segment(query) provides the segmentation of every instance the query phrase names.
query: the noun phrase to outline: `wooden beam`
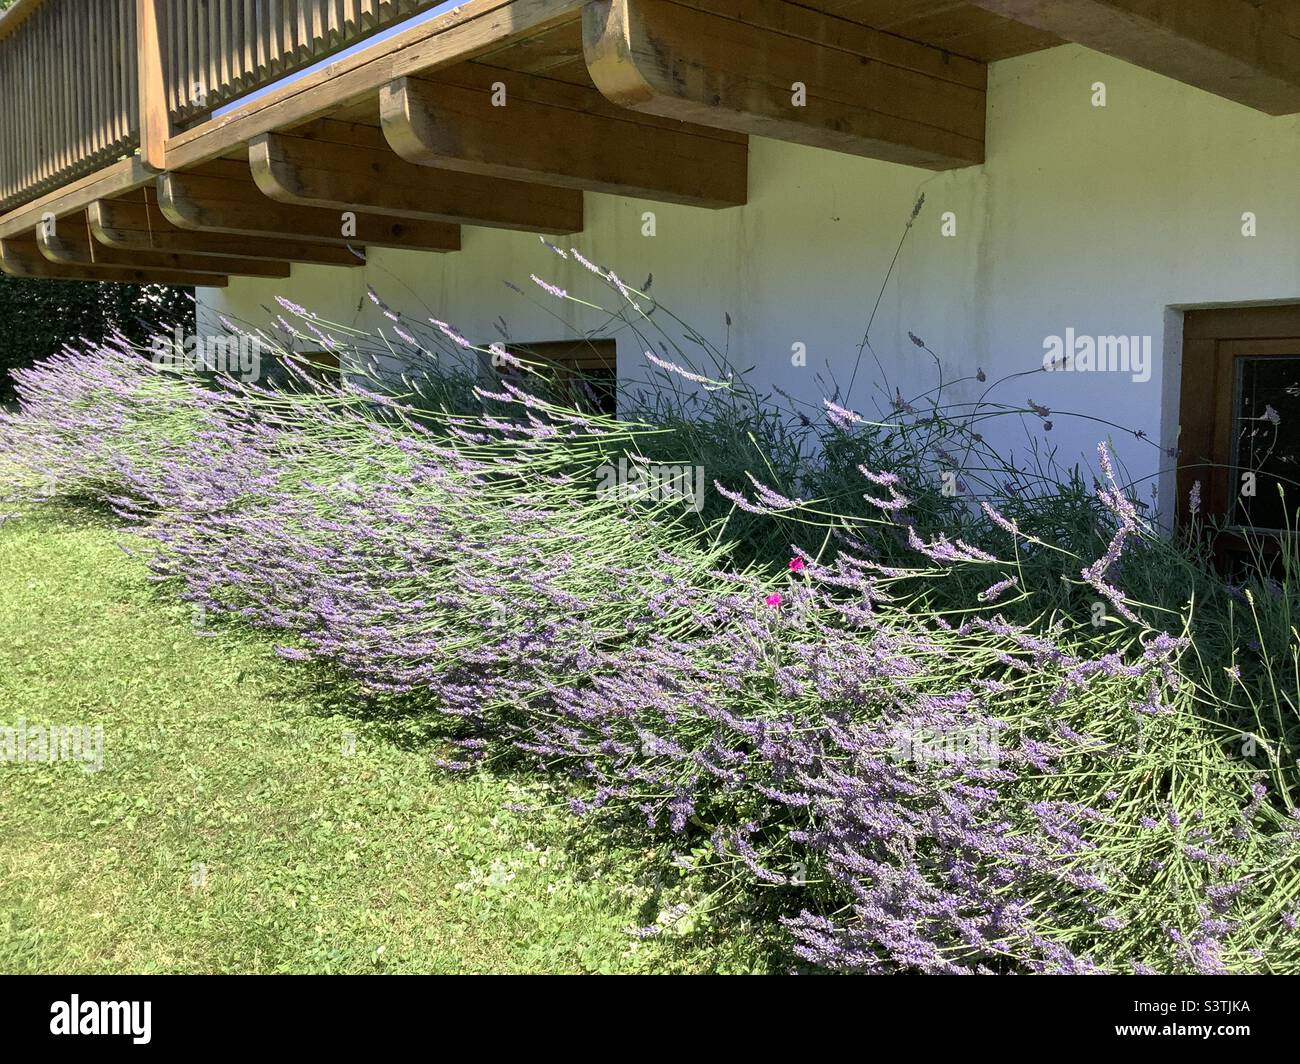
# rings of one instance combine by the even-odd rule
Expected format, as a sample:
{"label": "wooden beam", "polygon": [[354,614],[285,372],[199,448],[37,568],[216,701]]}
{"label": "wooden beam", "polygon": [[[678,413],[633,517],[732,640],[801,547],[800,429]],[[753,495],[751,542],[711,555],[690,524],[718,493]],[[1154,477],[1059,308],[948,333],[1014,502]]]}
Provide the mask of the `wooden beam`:
{"label": "wooden beam", "polygon": [[1262,3],[1257,0],[970,0],[982,9],[1007,17],[1272,115],[1300,114],[1300,6],[1293,3]]}
{"label": "wooden beam", "polygon": [[259,240],[248,236],[183,230],[175,226],[163,215],[149,189],[135,193],[131,198],[96,200],[86,210],[92,237],[104,246],[125,251],[158,251],[199,256],[219,256],[351,267],[365,265],[364,252],[344,247],[310,243],[299,240]]}
{"label": "wooden beam", "polygon": [[62,265],[51,262],[42,255],[34,238],[27,239],[8,237],[0,240],[0,269],[11,276],[29,278],[144,284],[154,283],[179,286],[226,287],[228,282],[224,275],[177,271],[144,269],[125,267],[91,267]]}
{"label": "wooden beam", "polygon": [[115,196],[144,186],[152,182],[156,175],[136,156],[131,156],[47,194],[0,217],[0,238],[14,236],[26,238],[47,212],[57,217],[81,210],[96,199]]}
{"label": "wooden beam", "polygon": [[[608,103],[595,89],[477,64],[465,64],[428,81],[406,76],[386,85],[379,96],[382,127],[390,147],[408,162],[470,174],[713,208],[744,204],[747,190],[747,137],[638,114]],[[505,93],[494,105],[495,85]]]}
{"label": "wooden beam", "polygon": [[163,53],[163,41],[166,35],[165,12],[160,0],[136,0],[140,151],[143,162],[159,171],[166,169],[166,145],[173,131],[166,94]]}
{"label": "wooden beam", "polygon": [[244,144],[259,134],[292,127],[374,97],[382,86],[397,77],[451,65],[574,19],[585,0],[470,0],[453,9],[409,28],[378,47],[365,48],[314,73],[296,79],[221,116],[179,133],[168,144],[168,165],[175,170],[223,156],[232,146]]}
{"label": "wooden beam", "polygon": [[664,117],[938,170],[967,166],[983,161],[986,66],[781,0],[592,0],[583,11],[584,51],[588,69],[597,88],[614,103]]}
{"label": "wooden beam", "polygon": [[125,251],[105,246],[94,240],[85,213],[63,219],[52,225],[41,225],[36,228],[36,241],[42,255],[52,262],[63,265],[89,267],[104,266],[279,278],[291,276],[289,263],[246,259],[187,256],[161,251]]}
{"label": "wooden beam", "polygon": [[409,220],[359,212],[355,216],[355,234],[345,235],[346,222],[341,211],[313,207],[289,206],[268,200],[258,189],[245,164],[235,161],[219,160],[186,172],[172,172],[158,176],[157,195],[159,206],[167,219],[181,229],[244,235],[265,239],[303,239],[345,247],[386,247],[438,252],[457,251],[460,247],[460,228],[445,223]]}
{"label": "wooden beam", "polygon": [[380,213],[399,217],[554,234],[581,232],[583,203],[581,191],[435,170],[408,162],[391,152],[377,128],[323,120],[295,134],[265,133],[249,142],[249,161],[254,180],[265,195],[283,204]]}

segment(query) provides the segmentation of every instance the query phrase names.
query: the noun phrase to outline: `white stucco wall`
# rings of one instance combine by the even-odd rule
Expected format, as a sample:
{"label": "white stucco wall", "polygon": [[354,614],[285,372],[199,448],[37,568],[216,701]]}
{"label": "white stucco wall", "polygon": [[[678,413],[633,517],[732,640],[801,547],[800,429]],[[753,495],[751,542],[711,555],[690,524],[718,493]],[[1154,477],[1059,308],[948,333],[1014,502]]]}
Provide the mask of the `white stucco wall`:
{"label": "white stucco wall", "polygon": [[[949,378],[984,369],[990,380],[1041,365],[1046,335],[1151,335],[1154,349],[1152,380],[1140,384],[1119,373],[1052,373],[1014,380],[992,396],[1019,405],[1029,397],[1056,410],[1074,410],[1143,430],[1166,448],[1176,440],[1182,308],[1300,300],[1300,117],[1272,118],[1074,45],[994,64],[990,73],[986,164],[944,175],[756,138],[751,141],[749,204],[738,209],[710,211],[587,194],[585,232],[562,241],[637,284],[653,272],[653,292],[664,305],[721,344],[729,312],[734,363],[801,397],[819,401],[818,371],[847,382],[868,315],[913,203],[922,190],[927,200],[871,328],[873,343],[903,395],[931,386],[934,367],[906,336],[912,330],[942,356]],[[383,320],[364,297],[367,282],[404,313],[444,317],[476,341],[498,339],[491,323],[501,314],[517,341],[561,340],[602,320],[549,298],[527,280],[532,271],[576,293],[595,291],[593,278],[544,249],[533,235],[465,227],[463,251],[443,256],[376,249],[364,270],[297,266],[290,281],[232,280],[228,289],[201,291],[204,308],[261,323],[276,292],[336,320],[378,326]],[[1061,459],[1090,461],[1107,428],[1056,413],[1049,435],[1035,417],[1000,430],[1004,448],[1022,448],[1029,437],[1057,446]],[[1155,447],[1112,433],[1131,476],[1152,476],[1169,463]],[[637,378],[645,364],[633,337],[619,335],[619,374]],[[866,359],[851,404],[869,410],[876,372]],[[808,366],[791,365],[793,343],[807,344]],[[1258,236],[1242,236],[1244,211],[1256,213]],[[957,235],[941,236],[941,216],[955,211]],[[657,235],[641,234],[645,210],[656,212]],[[1106,85],[1107,107],[1092,106],[1092,85]],[[527,290],[527,299],[505,288],[506,279]],[[1166,476],[1160,494],[1167,507],[1172,484]]]}

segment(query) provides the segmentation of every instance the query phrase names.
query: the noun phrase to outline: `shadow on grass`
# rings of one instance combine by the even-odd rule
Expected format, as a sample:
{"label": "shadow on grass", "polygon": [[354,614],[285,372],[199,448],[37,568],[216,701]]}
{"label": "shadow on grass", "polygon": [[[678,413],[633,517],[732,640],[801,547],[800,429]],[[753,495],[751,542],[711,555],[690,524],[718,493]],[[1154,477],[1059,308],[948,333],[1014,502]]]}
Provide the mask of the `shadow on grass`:
{"label": "shadow on grass", "polygon": [[4,524],[16,527],[27,521],[37,520],[52,525],[57,525],[71,530],[86,529],[109,530],[129,533],[131,527],[126,525],[110,506],[96,497],[62,497],[48,502],[21,505],[6,511]]}
{"label": "shadow on grass", "polygon": [[[578,880],[591,880],[614,872],[625,882],[648,892],[638,908],[637,919],[647,927],[680,896],[673,891],[685,882],[683,871],[674,864],[674,857],[710,844],[710,832],[698,830],[675,836],[661,828],[649,829],[644,820],[620,813],[581,817],[568,810],[569,799],[583,794],[581,779],[547,772],[529,756],[468,726],[460,719],[441,716],[431,698],[421,695],[379,696],[366,692],[353,680],[324,662],[293,664],[277,659],[279,682],[268,690],[268,697],[302,703],[312,715],[353,720],[371,741],[377,740],[426,758],[431,773],[457,772],[445,764],[464,756],[452,743],[467,737],[492,739],[490,754],[472,768],[494,777],[535,786],[540,804],[517,814],[538,821],[562,812],[564,828],[561,844]],[[779,933],[779,918],[793,911],[781,896],[787,892],[778,888],[754,893],[739,893],[713,911],[709,924],[681,937],[679,952],[684,957],[742,938],[757,970],[772,973],[788,971],[797,966]],[[265,640],[266,636],[234,620],[226,624]]]}

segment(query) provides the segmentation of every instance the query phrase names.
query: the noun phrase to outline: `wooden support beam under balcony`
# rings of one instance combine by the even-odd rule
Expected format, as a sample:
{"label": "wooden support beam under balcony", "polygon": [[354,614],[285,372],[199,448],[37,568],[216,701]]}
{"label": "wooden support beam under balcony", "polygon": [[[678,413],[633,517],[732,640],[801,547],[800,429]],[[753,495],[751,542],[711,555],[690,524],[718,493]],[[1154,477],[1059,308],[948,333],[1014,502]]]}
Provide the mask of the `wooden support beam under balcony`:
{"label": "wooden support beam under balcony", "polygon": [[150,188],[120,198],[94,201],[86,210],[92,236],[103,245],[123,251],[169,252],[197,256],[216,256],[351,267],[365,265],[364,253],[344,247],[310,243],[302,240],[259,240],[250,236],[184,230],[174,225],[162,213]]}
{"label": "wooden support beam under balcony", "polygon": [[72,266],[54,263],[44,257],[34,237],[0,237],[0,270],[11,276],[28,278],[145,284],[149,283],[182,286],[225,287],[229,281],[226,276],[218,274],[113,266]]}
{"label": "wooden support beam under balcony", "polygon": [[395,218],[356,210],[348,212],[326,208],[284,205],[266,198],[257,187],[246,164],[237,160],[216,160],[189,171],[160,174],[157,183],[157,200],[166,218],[180,229],[241,235],[262,239],[307,240],[348,248],[383,247],[436,252],[460,250],[460,228],[439,222]]}
{"label": "wooden support beam under balcony", "polygon": [[379,128],[323,119],[293,133],[265,133],[249,142],[249,164],[258,187],[270,198],[283,204],[376,213],[417,220],[456,223],[551,234],[572,234],[582,230],[583,208],[582,191],[432,169],[403,160],[388,147]]}
{"label": "wooden support beam under balcony", "polygon": [[1273,115],[1300,114],[1300,5],[1252,0],[970,0],[979,7]]}
{"label": "wooden support beam under balcony", "polygon": [[583,10],[583,47],[588,71],[597,88],[611,101],[630,109],[669,118],[938,170],[980,164],[984,155],[986,65],[782,0],[591,0]]}
{"label": "wooden support beam under balcony", "polygon": [[380,94],[381,125],[390,147],[410,163],[484,177],[530,182],[709,208],[723,208],[745,203],[747,190],[747,136],[642,114],[612,105],[592,88],[470,62],[428,78],[404,77],[387,84]]}
{"label": "wooden support beam under balcony", "polygon": [[43,256],[52,262],[66,266],[89,267],[104,266],[262,277],[267,278],[287,278],[292,270],[287,262],[195,256],[162,251],[125,251],[100,244],[93,237],[86,215],[82,213],[51,224],[44,224],[36,228],[36,241]]}

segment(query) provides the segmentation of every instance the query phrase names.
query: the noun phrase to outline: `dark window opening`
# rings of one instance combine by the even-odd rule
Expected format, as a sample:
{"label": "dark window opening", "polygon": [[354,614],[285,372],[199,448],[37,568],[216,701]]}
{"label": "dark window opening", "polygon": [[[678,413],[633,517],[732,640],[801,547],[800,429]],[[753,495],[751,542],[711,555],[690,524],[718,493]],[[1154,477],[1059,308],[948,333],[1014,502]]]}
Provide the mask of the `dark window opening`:
{"label": "dark window opening", "polygon": [[1295,344],[1295,353],[1272,356],[1246,355],[1235,359],[1232,419],[1232,482],[1237,489],[1231,493],[1233,504],[1228,515],[1231,525],[1262,530],[1281,530],[1295,527],[1295,510],[1300,503],[1300,463],[1300,343]]}
{"label": "dark window opening", "polygon": [[297,352],[294,357],[298,360],[299,365],[307,375],[317,380],[338,383],[339,377],[337,372],[340,367],[340,361],[337,352],[322,350]]}
{"label": "dark window opening", "polygon": [[[608,339],[507,344],[505,349],[522,360],[542,364],[559,399],[581,410],[613,417],[617,415],[618,379],[615,341]],[[498,370],[501,376],[512,379],[518,374]]]}

